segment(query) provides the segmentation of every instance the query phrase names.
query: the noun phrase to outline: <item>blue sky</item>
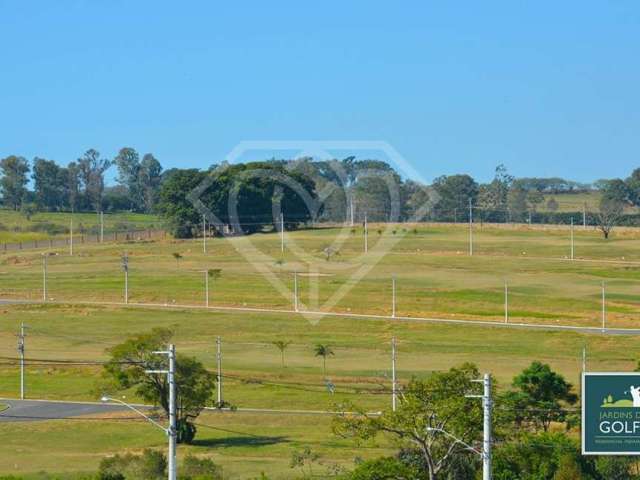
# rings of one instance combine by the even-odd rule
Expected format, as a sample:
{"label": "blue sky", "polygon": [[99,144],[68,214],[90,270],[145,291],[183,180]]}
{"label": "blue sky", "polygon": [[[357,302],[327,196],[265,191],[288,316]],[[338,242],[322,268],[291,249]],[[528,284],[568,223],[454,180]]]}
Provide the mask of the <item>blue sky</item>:
{"label": "blue sky", "polygon": [[192,2],[135,1],[0,1],[0,156],[19,154],[29,158],[43,156],[65,164],[92,146],[110,158],[124,145],[155,154],[166,167],[203,167],[219,162],[243,140],[376,140],[389,142],[426,180],[442,174],[466,172],[483,181],[491,178],[494,167],[501,162],[516,176],[562,176],[582,181],[626,175],[640,163],[640,5],[637,1],[439,2],[278,1]]}

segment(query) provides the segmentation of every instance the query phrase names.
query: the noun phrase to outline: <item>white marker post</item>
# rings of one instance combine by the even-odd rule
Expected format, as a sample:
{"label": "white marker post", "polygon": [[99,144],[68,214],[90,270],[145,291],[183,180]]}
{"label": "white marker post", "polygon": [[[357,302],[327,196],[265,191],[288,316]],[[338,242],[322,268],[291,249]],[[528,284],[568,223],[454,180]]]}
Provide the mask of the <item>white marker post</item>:
{"label": "white marker post", "polygon": [[504,323],[508,323],[509,319],[508,300],[508,286],[507,281],[505,278],[504,285]]}
{"label": "white marker post", "polygon": [[472,204],[472,200],[473,199],[469,198],[469,256],[473,256],[473,217]]}
{"label": "white marker post", "polygon": [[365,211],[364,218],[364,252],[368,254],[368,227],[367,214]]}
{"label": "white marker post", "polygon": [[217,404],[218,408],[221,408],[223,404],[222,389],[222,362],[221,341],[221,337],[217,335],[216,344],[217,349],[216,353],[217,373]]}
{"label": "white marker post", "polygon": [[280,214],[280,227],[281,247],[281,253],[284,253],[285,246],[284,231],[284,216],[282,212]]}
{"label": "white marker post", "polygon": [[397,387],[396,364],[396,339],[394,336],[391,343],[392,349],[392,411],[396,412],[397,406]]}
{"label": "white marker post", "polygon": [[570,236],[571,242],[571,251],[570,249],[571,255],[571,260],[574,260],[574,220],[572,216],[571,218]]}
{"label": "white marker post", "polygon": [[605,287],[605,283],[606,282],[602,281],[602,332],[606,332],[606,300]]}
{"label": "white marker post", "polygon": [[392,278],[392,318],[396,318],[396,277],[395,274]]}
{"label": "white marker post", "polygon": [[73,221],[74,220],[70,219],[70,230],[69,245],[70,251],[69,249],[70,255],[71,256],[73,256]]}

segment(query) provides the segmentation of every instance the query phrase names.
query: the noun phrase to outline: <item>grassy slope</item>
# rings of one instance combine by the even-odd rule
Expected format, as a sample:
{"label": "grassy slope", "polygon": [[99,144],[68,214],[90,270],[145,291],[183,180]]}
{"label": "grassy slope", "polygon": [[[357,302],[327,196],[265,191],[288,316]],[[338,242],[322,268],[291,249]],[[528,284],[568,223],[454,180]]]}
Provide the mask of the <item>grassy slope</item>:
{"label": "grassy slope", "polygon": [[[442,325],[328,317],[315,324],[287,314],[236,313],[175,309],[146,309],[74,305],[3,306],[0,312],[0,356],[15,357],[15,333],[21,320],[29,325],[27,351],[31,358],[105,359],[105,349],[128,335],[158,326],[174,326],[178,351],[193,354],[213,369],[215,335],[223,336],[226,399],[241,407],[324,409],[345,398],[371,409],[386,408],[390,397],[370,392],[388,383],[389,339],[396,335],[399,343],[399,376],[402,381],[471,360],[496,375],[502,387],[533,359],[546,361],[577,385],[582,346],[588,346],[590,370],[631,370],[636,364],[635,338],[559,332],[527,331],[491,327]],[[336,308],[380,312],[387,312],[391,274],[398,274],[399,312],[502,319],[502,279],[508,273],[516,316],[551,322],[597,323],[600,280],[607,279],[611,296],[610,321],[624,326],[637,325],[638,269],[636,265],[564,261],[530,257],[562,257],[566,252],[567,230],[493,229],[476,230],[478,256],[464,257],[467,230],[453,227],[422,227],[417,234],[409,233]],[[308,444],[329,460],[348,465],[355,456],[380,455],[382,450],[358,447],[333,437],[326,417],[236,413],[204,416],[200,422],[223,430],[201,427],[196,453],[211,455],[234,478],[251,478],[264,471],[280,479],[293,475],[288,465],[292,450]],[[130,244],[132,300],[202,303],[202,267],[222,268],[222,277],[212,285],[212,302],[290,307],[290,299],[277,294],[225,240],[214,240],[205,259],[197,242]],[[8,441],[0,456],[0,472],[83,471],[94,469],[102,456],[125,448],[164,447],[164,438],[149,426],[137,423],[77,421],[0,425],[0,433]],[[120,246],[83,246],[77,256],[50,258],[50,294],[57,299],[121,299]],[[48,398],[94,399],[100,394],[96,367],[30,367],[27,374],[29,395]],[[319,258],[304,270],[323,273],[320,296],[342,284],[358,260],[361,238],[351,235],[337,258],[327,263],[319,254],[337,232],[327,230],[290,234],[288,242],[296,241]],[[37,296],[41,281],[39,253],[0,257],[0,293]],[[624,258],[638,260],[639,234],[630,230],[605,243],[592,232],[577,231],[578,254],[601,259]],[[337,354],[328,360],[328,375],[339,391],[334,397],[325,391],[321,360],[312,354],[315,343],[330,343]],[[15,396],[18,389],[18,369],[3,364],[0,369],[0,395]],[[304,266],[287,254],[283,266],[266,259],[263,263],[291,281],[290,272]],[[279,246],[276,236],[262,235],[253,239],[277,259]],[[286,368],[281,368],[279,352],[270,342],[283,338],[293,341],[286,353]],[[302,299],[307,302],[311,277],[300,277]],[[171,254],[176,250],[185,255],[178,268]],[[372,226],[372,244],[380,238]]]}
{"label": "grassy slope", "polygon": [[[46,222],[68,228],[72,218],[74,223],[74,230],[79,233],[86,229],[96,228],[99,223],[99,217],[94,213],[73,213],[41,212],[34,214],[29,221],[22,213],[11,210],[0,209],[0,243],[10,243],[46,239],[50,236],[45,232],[30,231],[38,224]],[[159,228],[161,224],[159,217],[152,215],[129,213],[104,214],[105,232],[117,230],[122,230],[126,224],[128,228],[135,229]]]}

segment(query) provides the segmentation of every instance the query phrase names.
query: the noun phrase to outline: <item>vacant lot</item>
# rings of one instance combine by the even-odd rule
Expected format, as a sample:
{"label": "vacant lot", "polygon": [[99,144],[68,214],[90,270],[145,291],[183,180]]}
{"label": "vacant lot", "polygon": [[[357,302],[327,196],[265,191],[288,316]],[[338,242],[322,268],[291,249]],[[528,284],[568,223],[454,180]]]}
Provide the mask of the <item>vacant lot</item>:
{"label": "vacant lot", "polygon": [[[514,375],[535,359],[547,362],[578,385],[583,346],[587,348],[589,370],[632,370],[638,359],[635,337],[558,331],[524,330],[512,327],[439,324],[400,320],[329,316],[313,322],[290,313],[205,310],[204,305],[204,268],[220,270],[210,278],[210,306],[261,307],[291,310],[294,272],[298,272],[300,308],[389,315],[391,308],[391,278],[396,275],[398,315],[483,319],[504,322],[504,280],[509,284],[510,320],[550,324],[600,325],[602,280],[607,288],[607,321],[610,326],[638,327],[640,239],[636,231],[626,230],[605,243],[594,231],[576,230],[576,262],[565,259],[569,252],[568,229],[476,228],[474,257],[467,256],[468,231],[462,226],[400,226],[385,232],[382,225],[370,227],[368,256],[362,257],[363,240],[361,228],[346,229],[344,244],[327,251],[327,247],[340,235],[337,229],[287,233],[285,254],[281,254],[279,236],[267,234],[251,237],[255,251],[240,238],[210,240],[204,255],[201,241],[134,242],[124,246],[81,246],[72,258],[63,251],[48,259],[48,305],[0,305],[0,396],[16,397],[19,391],[15,336],[22,321],[27,325],[27,359],[106,360],[108,349],[128,336],[162,326],[174,328],[177,351],[197,356],[208,368],[215,369],[215,339],[221,335],[223,346],[224,399],[241,409],[234,413],[209,413],[201,417],[197,445],[181,449],[212,456],[232,478],[255,478],[263,471],[279,479],[295,476],[289,465],[292,452],[308,446],[322,455],[325,463],[316,470],[321,475],[334,463],[350,467],[356,457],[383,455],[385,444],[357,446],[330,433],[330,416],[242,412],[242,408],[289,410],[330,410],[343,400],[351,400],[373,412],[390,405],[390,340],[398,338],[398,374],[402,383],[470,360],[495,375],[501,388],[506,388]],[[40,470],[74,473],[93,470],[104,455],[128,449],[136,451],[148,446],[164,448],[165,436],[145,423],[110,418],[21,424],[0,424],[0,432],[7,441],[0,457],[0,473],[34,473]],[[100,366],[51,366],[36,363],[27,367],[27,395],[32,398],[95,400],[101,395]],[[0,293],[4,298],[42,298],[42,250],[0,257]],[[80,303],[94,301],[122,302],[124,279],[120,258],[125,247],[129,256],[130,301],[168,304],[157,308]],[[312,348],[318,343],[329,344],[336,354],[328,358],[326,375]],[[346,284],[351,287],[332,306],[324,304]],[[291,341],[283,359],[272,341]],[[270,272],[288,291],[265,279],[261,271]],[[370,267],[359,282],[351,277],[364,265]],[[327,390],[328,381],[336,386],[333,395]],[[124,392],[130,401],[137,400],[132,392]],[[385,254],[375,254],[382,242]]]}

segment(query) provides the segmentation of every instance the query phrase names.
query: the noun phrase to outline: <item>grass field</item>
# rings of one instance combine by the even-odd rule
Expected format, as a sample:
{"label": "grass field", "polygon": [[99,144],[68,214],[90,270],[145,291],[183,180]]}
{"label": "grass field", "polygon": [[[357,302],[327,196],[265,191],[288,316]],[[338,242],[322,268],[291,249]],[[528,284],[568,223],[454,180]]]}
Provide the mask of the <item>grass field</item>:
{"label": "grass field", "polygon": [[[392,275],[397,275],[398,315],[503,321],[504,278],[509,282],[511,321],[599,326],[601,281],[607,281],[607,324],[622,327],[639,327],[640,232],[620,229],[608,242],[601,239],[594,230],[576,230],[576,256],[590,261],[568,261],[568,229],[476,228],[474,257],[466,256],[468,232],[464,227],[438,226],[398,226],[395,233],[378,234],[376,225],[370,228],[370,256],[361,258],[362,232],[349,233],[338,254],[327,262],[321,252],[336,238],[337,230],[313,230],[287,234],[287,251],[281,257],[279,237],[267,234],[251,237],[267,258],[252,252],[249,261],[239,254],[243,239],[211,239],[206,256],[199,241],[134,242],[125,245],[130,257],[130,301],[166,303],[176,308],[142,308],[78,303],[93,300],[122,302],[123,276],[120,266],[121,245],[81,246],[72,258],[62,252],[48,261],[48,298],[64,303],[0,305],[0,357],[15,357],[16,333],[21,322],[27,323],[27,357],[39,359],[106,360],[106,349],[128,336],[160,325],[175,328],[177,351],[193,355],[213,369],[216,335],[223,339],[224,398],[239,408],[295,409],[330,409],[341,400],[351,400],[374,412],[389,406],[390,339],[395,336],[398,342],[398,374],[402,383],[470,360],[497,377],[500,389],[507,387],[513,376],[534,360],[545,361],[577,385],[583,346],[587,348],[589,370],[632,370],[638,360],[635,337],[469,325],[439,324],[395,320],[328,316],[313,324],[297,314],[258,312],[229,312],[179,307],[188,304],[203,306],[203,268],[220,268],[220,278],[210,280],[210,305],[291,309],[292,293],[280,292],[256,270],[269,270],[290,289],[297,270],[302,308],[389,315]],[[320,475],[333,463],[352,467],[355,457],[374,457],[388,452],[384,443],[359,446],[333,436],[329,416],[239,413],[207,413],[201,417],[197,445],[180,449],[214,457],[231,478],[255,478],[263,471],[275,478],[294,478],[296,473],[289,466],[292,451],[308,446],[319,452],[327,465],[317,467]],[[0,456],[0,472],[36,474],[40,470],[70,474],[95,469],[103,455],[150,446],[164,448],[165,437],[147,424],[110,418],[0,425],[0,434],[7,440]],[[33,366],[27,369],[27,394],[32,398],[95,400],[100,396],[100,366]],[[0,256],[0,296],[40,299],[42,294],[41,251]],[[0,365],[0,396],[15,397],[19,390],[18,369],[6,359]],[[312,351],[317,342],[331,345],[336,355],[327,359],[327,376],[337,388],[333,396],[326,389],[321,360]],[[353,288],[331,308],[322,306],[332,293],[351,282]],[[396,242],[375,264],[376,242]],[[272,341],[290,340],[283,369],[279,352]],[[363,263],[372,267],[359,283],[350,277]],[[298,247],[314,257],[298,259],[293,254]],[[172,253],[179,252],[183,258],[177,263]]]}
{"label": "grass field", "polygon": [[[0,209],[0,243],[7,243],[24,242],[48,239],[51,235],[42,229],[43,224],[51,224],[65,229],[69,229],[71,218],[74,223],[74,231],[78,234],[91,231],[95,234],[98,230],[100,222],[98,215],[94,213],[77,213],[39,212],[32,215],[29,219],[21,212],[4,209]],[[161,228],[162,222],[157,216],[153,215],[130,213],[117,213],[111,214],[105,213],[104,218],[104,224],[105,232],[145,229],[152,229]]]}

